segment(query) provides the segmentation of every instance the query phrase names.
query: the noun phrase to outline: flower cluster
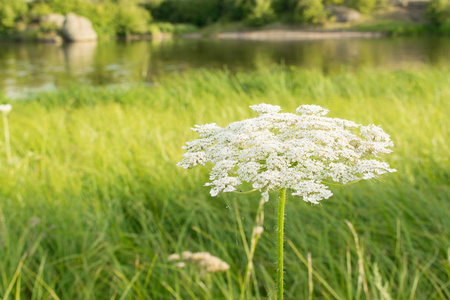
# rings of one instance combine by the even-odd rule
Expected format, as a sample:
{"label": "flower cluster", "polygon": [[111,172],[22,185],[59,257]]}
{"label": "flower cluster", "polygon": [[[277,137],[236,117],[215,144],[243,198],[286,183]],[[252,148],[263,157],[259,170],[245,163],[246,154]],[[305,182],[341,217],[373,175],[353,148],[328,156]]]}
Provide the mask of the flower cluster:
{"label": "flower cluster", "polygon": [[223,129],[215,124],[197,125],[192,129],[199,134],[200,138],[186,144],[183,148],[187,150],[178,166],[188,169],[198,165],[211,165],[210,180],[206,185],[211,187],[211,195],[215,197],[218,193],[236,191],[238,186],[245,182],[251,183],[254,189],[262,191],[263,196],[268,200],[268,191],[272,189],[286,188],[294,191],[291,195],[300,195],[304,201],[315,203],[333,196],[327,185],[340,184],[347,184],[363,179],[369,179],[388,172],[396,172],[387,163],[377,160],[380,155],[390,153],[393,144],[389,136],[378,126],[372,125],[364,126],[344,119],[325,117],[329,110],[316,105],[302,105],[296,110],[297,114],[287,113],[280,113],[281,107],[267,104],[260,104],[249,107],[259,113],[258,117],[232,123]]}
{"label": "flower cluster", "polygon": [[[230,266],[219,258],[214,256],[207,252],[197,252],[193,253],[189,251],[185,251],[180,255],[175,253],[168,256],[168,261],[176,261],[180,260],[184,261],[189,262],[202,268],[202,272],[210,273],[223,272],[229,270]],[[186,266],[184,262],[177,262],[174,266],[182,268]]]}
{"label": "flower cluster", "polygon": [[12,109],[12,105],[10,104],[0,104],[0,112],[2,112],[4,114],[8,114]]}

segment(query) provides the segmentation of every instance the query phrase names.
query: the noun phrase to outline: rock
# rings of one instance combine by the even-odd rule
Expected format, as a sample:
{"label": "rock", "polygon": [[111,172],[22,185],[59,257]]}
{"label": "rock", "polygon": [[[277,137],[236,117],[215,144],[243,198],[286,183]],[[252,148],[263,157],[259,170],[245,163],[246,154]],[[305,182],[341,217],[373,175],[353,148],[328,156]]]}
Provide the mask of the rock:
{"label": "rock", "polygon": [[38,20],[39,24],[45,23],[48,24],[53,25],[56,29],[60,30],[62,29],[65,18],[63,15],[57,14],[46,14],[48,15],[44,15],[40,16]]}
{"label": "rock", "polygon": [[97,41],[97,34],[93,28],[92,23],[87,18],[70,13],[65,16],[65,18],[62,29],[62,33],[65,39],[71,42],[90,41]]}
{"label": "rock", "polygon": [[357,21],[361,19],[361,15],[357,10],[350,8],[341,6],[337,6],[329,5],[331,6],[326,6],[325,9],[331,12],[331,14],[335,17],[335,21],[338,22],[342,23],[353,22]]}

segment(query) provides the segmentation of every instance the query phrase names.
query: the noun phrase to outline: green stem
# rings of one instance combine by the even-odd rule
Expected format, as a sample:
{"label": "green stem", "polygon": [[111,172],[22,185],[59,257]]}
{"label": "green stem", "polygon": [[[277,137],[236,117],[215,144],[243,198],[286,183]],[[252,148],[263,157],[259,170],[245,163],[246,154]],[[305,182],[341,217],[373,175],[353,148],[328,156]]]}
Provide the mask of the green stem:
{"label": "green stem", "polygon": [[9,130],[8,121],[6,113],[3,113],[4,132],[5,138],[5,142],[7,159],[8,163],[11,163],[12,158],[11,153],[10,138],[9,134]]}
{"label": "green stem", "polygon": [[281,188],[279,195],[278,209],[277,226],[277,300],[283,300],[283,284],[284,286],[283,277],[283,254],[284,232],[284,214],[285,208],[286,188]]}

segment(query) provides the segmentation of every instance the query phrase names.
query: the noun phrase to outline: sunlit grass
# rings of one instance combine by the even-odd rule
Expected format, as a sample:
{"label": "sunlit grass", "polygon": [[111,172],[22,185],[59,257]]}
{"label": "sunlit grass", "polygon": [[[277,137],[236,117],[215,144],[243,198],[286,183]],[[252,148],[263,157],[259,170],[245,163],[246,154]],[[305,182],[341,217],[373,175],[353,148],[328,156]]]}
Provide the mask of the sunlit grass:
{"label": "sunlit grass", "polygon": [[[249,244],[259,201],[258,194],[211,198],[206,187],[207,173],[199,170],[186,171],[174,165],[181,159],[182,144],[196,136],[187,129],[195,124],[214,122],[223,125],[252,116],[247,106],[263,102],[280,105],[288,112],[303,104],[317,104],[329,109],[333,115],[365,124],[382,124],[382,128],[392,136],[395,144],[394,153],[386,158],[398,172],[384,177],[382,183],[374,181],[334,190],[335,195],[318,206],[312,206],[297,198],[287,197],[285,236],[292,241],[285,249],[285,292],[287,299],[309,299],[308,267],[313,279],[313,295],[318,299],[335,299],[365,298],[364,285],[358,282],[358,255],[353,234],[345,220],[349,221],[356,230],[369,293],[375,299],[383,299],[383,285],[393,299],[450,299],[450,221],[449,154],[450,70],[429,68],[407,71],[390,71],[370,70],[326,76],[319,72],[276,68],[271,70],[235,74],[201,71],[163,78],[153,87],[140,86],[128,89],[100,89],[78,86],[58,92],[40,94],[27,101],[15,101],[9,117],[12,158],[8,164],[4,144],[0,144],[0,297],[19,295],[25,299],[59,298],[64,299],[221,299],[238,298],[248,262],[237,220],[241,221]],[[265,206],[265,230],[258,243],[253,259],[255,273],[245,291],[257,299],[274,295],[276,201],[270,201]],[[208,251],[231,265],[228,273],[201,276],[193,269],[175,269],[167,260],[167,255],[184,251]],[[309,252],[312,258],[309,267],[306,259]]]}

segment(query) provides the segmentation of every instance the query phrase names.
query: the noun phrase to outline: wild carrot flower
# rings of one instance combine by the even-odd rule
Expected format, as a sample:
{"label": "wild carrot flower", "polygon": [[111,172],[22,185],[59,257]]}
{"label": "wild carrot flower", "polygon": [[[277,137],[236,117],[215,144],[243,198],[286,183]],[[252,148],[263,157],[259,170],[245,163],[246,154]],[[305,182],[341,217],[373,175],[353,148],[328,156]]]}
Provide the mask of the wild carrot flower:
{"label": "wild carrot flower", "polygon": [[174,265],[178,267],[184,267],[186,262],[199,266],[202,270],[202,272],[210,273],[223,272],[229,270],[229,265],[218,257],[214,256],[207,252],[197,252],[193,253],[189,251],[184,251],[181,256],[175,253],[168,256],[168,261],[181,260],[185,262],[180,262]]}
{"label": "wild carrot flower", "polygon": [[392,152],[391,148],[393,144],[389,136],[378,126],[372,125],[364,126],[344,119],[325,117],[329,110],[316,105],[302,105],[296,110],[297,114],[279,112],[281,107],[262,103],[249,107],[260,114],[257,117],[232,123],[223,129],[215,124],[197,125],[192,129],[199,134],[200,138],[186,144],[184,158],[178,165],[187,169],[200,165],[211,164],[210,181],[205,185],[211,187],[210,195],[215,196],[221,192],[234,192],[244,182],[251,183],[254,189],[262,192],[263,196],[268,199],[268,190],[285,188],[291,190],[293,195],[301,196],[305,201],[317,204],[320,200],[332,197],[332,192],[328,189],[329,185],[344,185],[364,179],[374,178],[382,174],[396,171],[387,163],[378,160],[379,156]]}
{"label": "wild carrot flower", "polygon": [[12,109],[12,105],[10,104],[0,104],[0,112],[2,112],[4,114],[8,114]]}
{"label": "wild carrot flower", "polygon": [[267,202],[269,190],[280,190],[277,221],[277,300],[283,299],[283,263],[284,219],[286,190],[291,190],[293,195],[301,196],[305,202],[317,203],[332,196],[329,185],[345,185],[361,180],[374,178],[382,174],[397,171],[389,167],[388,163],[378,160],[379,156],[392,152],[393,143],[388,135],[379,126],[371,125],[365,126],[344,119],[325,117],[329,110],[316,105],[303,105],[297,108],[296,113],[281,113],[281,107],[262,103],[249,107],[259,114],[257,117],[232,123],[223,129],[215,124],[197,125],[192,129],[199,134],[200,138],[186,144],[184,157],[178,165],[187,169],[200,165],[211,165],[210,181],[204,185],[211,187],[210,194],[214,196],[221,192],[232,192],[237,190],[242,183],[246,182],[252,184],[254,190],[260,190],[263,197]]}

